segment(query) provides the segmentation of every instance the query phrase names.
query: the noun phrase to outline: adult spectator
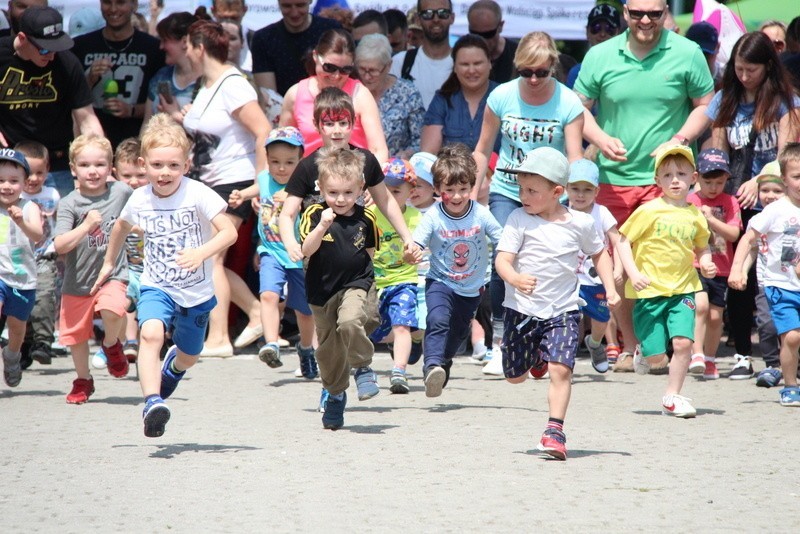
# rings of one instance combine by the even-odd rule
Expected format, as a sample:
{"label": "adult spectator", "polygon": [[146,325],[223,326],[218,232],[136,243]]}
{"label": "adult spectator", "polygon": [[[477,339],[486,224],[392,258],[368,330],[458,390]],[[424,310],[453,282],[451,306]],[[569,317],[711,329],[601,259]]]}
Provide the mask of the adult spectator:
{"label": "adult spectator", "polygon": [[[103,135],[103,130],[92,108],[92,97],[78,59],[69,50],[73,45],[72,39],[64,32],[62,17],[55,9],[44,7],[29,7],[20,18],[16,35],[0,38],[0,91],[5,97],[0,100],[0,145],[11,147],[23,140],[34,140],[43,144],[50,153],[50,172],[46,184],[57,188],[62,197],[74,189],[73,178],[68,167],[68,147],[74,137],[73,123],[79,133]],[[11,95],[21,95],[17,99]]]}
{"label": "adult spectator", "polygon": [[393,55],[407,49],[408,37],[408,21],[405,14],[401,11],[397,9],[388,9],[382,13],[387,22],[387,26],[388,32],[387,36],[391,45]]}
{"label": "adult spectator", "polygon": [[[159,49],[159,39],[133,28],[132,17],[137,7],[137,0],[100,0],[100,9],[106,23],[104,28],[76,38],[73,51],[83,66],[94,100],[93,105],[105,132],[114,147],[125,138],[138,136],[145,112],[148,84],[157,71],[164,66],[164,53]],[[109,90],[113,84],[116,91]]]}
{"label": "adult spectator", "polygon": [[260,87],[272,89],[283,95],[294,85],[307,76],[304,66],[304,59],[307,51],[314,47],[323,33],[328,30],[341,27],[339,22],[311,15],[309,11],[311,0],[277,0],[282,15],[282,19],[255,32],[252,41],[253,63],[253,74],[256,84]]}
{"label": "adult spectator", "polygon": [[388,153],[377,105],[371,93],[364,89],[363,83],[349,76],[355,72],[355,46],[351,35],[343,29],[333,29],[323,33],[312,54],[309,71],[311,75],[288,90],[284,99],[280,122],[282,126],[296,126],[304,135],[306,156],[322,146],[322,141],[313,118],[314,100],[321,90],[327,87],[336,87],[342,90],[352,98],[356,115],[350,144],[369,149],[381,163],[388,159]]}
{"label": "adult spectator", "polygon": [[452,69],[451,47],[449,43],[449,30],[455,19],[452,9],[451,0],[417,0],[417,11],[423,35],[421,47],[402,52],[394,56],[390,73],[394,76],[412,81],[420,92],[424,106],[428,107],[435,93],[441,86],[450,74]]}
{"label": "adult spectator", "polygon": [[19,30],[19,20],[26,9],[30,7],[48,7],[48,0],[9,0],[6,15],[8,24],[7,27],[0,29],[0,37],[5,37],[11,35],[15,35]]}
{"label": "adult spectator", "polygon": [[211,9],[214,19],[219,22],[226,21],[232,21],[238,24],[241,35],[239,39],[241,43],[241,49],[238,56],[239,59],[237,64],[244,70],[250,72],[253,64],[251,45],[255,31],[247,27],[243,24],[243,19],[247,11],[247,6],[245,0],[214,0]]}
{"label": "adult spectator", "polygon": [[[491,64],[488,43],[481,37],[470,33],[459,38],[453,47],[452,55],[454,64],[452,73],[436,93],[425,115],[422,132],[421,151],[436,154],[445,144],[462,143],[474,151],[481,132],[486,101],[490,92],[499,85],[490,79]],[[496,141],[492,147],[493,152],[499,150],[499,138],[495,137]]]}
{"label": "adult spectator", "polygon": [[[193,160],[194,177],[209,186],[227,201],[232,191],[243,189],[253,184],[258,172],[266,168],[265,139],[270,130],[268,122],[258,102],[255,90],[235,66],[227,64],[227,35],[218,23],[209,21],[196,21],[189,29],[187,54],[191,64],[202,66],[203,82],[182,124],[194,139]],[[233,355],[228,329],[228,312],[231,300],[249,316],[248,325],[234,343],[234,347],[244,347],[256,341],[262,333],[259,302],[239,276],[223,266],[225,250],[214,256],[213,280],[218,304],[210,314],[208,335],[201,355],[223,357]],[[251,212],[250,203],[245,203],[237,208],[228,208],[227,215],[238,229]]]}
{"label": "adult spectator", "polygon": [[789,74],[790,80],[796,93],[800,94],[800,15],[791,21],[787,28],[786,37],[786,51],[780,57],[781,61]]}
{"label": "adult spectator", "polygon": [[[590,49],[585,58],[574,89],[589,111],[598,103],[597,120],[587,111],[585,118],[584,137],[599,148],[600,186],[597,202],[607,207],[621,226],[638,206],[658,196],[660,191],[653,182],[653,154],[661,145],[678,142],[688,144],[695,140],[707,127],[706,108],[713,95],[713,81],[702,52],[696,44],[672,32],[664,30],[664,16],[667,10],[666,0],[629,0],[624,8],[624,15],[629,27],[625,32]],[[636,341],[631,322],[631,301],[623,298],[616,318],[624,337],[624,346],[618,364],[620,370],[632,367],[632,355]]]}
{"label": "adult spectator", "polygon": [[351,33],[356,45],[357,45],[364,36],[372,34],[379,34],[388,36],[388,24],[383,14],[377,10],[371,9],[367,9],[356,16],[353,21],[352,26]]}
{"label": "adult spectator", "polygon": [[407,14],[408,33],[407,34],[407,49],[416,48],[421,47],[423,40],[423,31],[419,21],[419,16],[416,8],[411,8]]}
{"label": "adult spectator", "polygon": [[374,34],[363,37],[356,50],[356,63],[361,81],[369,90],[377,103],[389,156],[397,156],[408,159],[412,155],[419,151],[421,131],[425,111],[420,94],[411,82],[394,77],[389,72],[392,60],[391,47],[388,39],[381,35]]}
{"label": "adult spectator", "polygon": [[[590,48],[596,45],[606,41],[619,34],[621,30],[621,19],[618,10],[613,6],[609,4],[598,4],[589,12],[586,30],[586,37]],[[573,88],[581,68],[581,62],[569,69],[567,77],[566,84],[569,88]]]}
{"label": "adult spectator", "polygon": [[786,47],[786,35],[787,27],[785,23],[777,20],[769,20],[764,22],[759,26],[759,30],[769,37],[775,48],[778,54],[782,53]]}
{"label": "adult spectator", "polygon": [[105,26],[105,21],[101,13],[95,10],[97,8],[84,7],[71,14],[69,20],[68,32],[73,38],[101,29]]}
{"label": "adult spectator", "polygon": [[516,41],[504,38],[501,34],[504,24],[501,7],[495,0],[479,0],[470,5],[467,13],[469,33],[477,35],[485,39],[489,49],[491,62],[491,72],[489,78],[498,83],[503,83],[509,81],[516,76],[514,65],[514,57],[518,46]]}
{"label": "adult spectator", "polygon": [[716,61],[719,50],[719,34],[717,29],[711,24],[705,21],[701,21],[693,24],[686,30],[686,38],[696,43],[702,51],[706,59],[709,69],[715,82],[715,89],[718,89],[722,78],[722,73],[717,71]]}
{"label": "adult spectator", "polygon": [[245,73],[250,73],[252,69],[252,58],[244,54],[244,36],[243,29],[240,23],[234,19],[224,19],[217,19],[227,34],[229,39],[228,56],[228,62],[236,66]]}

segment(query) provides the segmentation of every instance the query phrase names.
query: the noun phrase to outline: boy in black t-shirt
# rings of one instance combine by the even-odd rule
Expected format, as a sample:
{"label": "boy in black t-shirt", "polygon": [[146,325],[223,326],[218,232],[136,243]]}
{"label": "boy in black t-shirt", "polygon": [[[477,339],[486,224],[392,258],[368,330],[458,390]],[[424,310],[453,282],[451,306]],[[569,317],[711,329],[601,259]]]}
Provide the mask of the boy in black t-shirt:
{"label": "boy in black t-shirt", "polygon": [[308,299],[315,320],[319,343],[316,355],[323,386],[329,394],[322,419],[324,428],[335,430],[344,425],[343,415],[351,367],[356,369],[355,376],[359,400],[366,400],[378,394],[377,376],[370,367],[375,350],[364,327],[370,318],[367,312],[367,298],[374,281],[372,257],[379,242],[377,224],[374,215],[355,203],[364,188],[364,155],[357,151],[333,147],[321,148],[316,158],[319,171],[319,186],[324,202],[310,205],[303,213],[300,225],[303,255],[309,257],[305,280]]}

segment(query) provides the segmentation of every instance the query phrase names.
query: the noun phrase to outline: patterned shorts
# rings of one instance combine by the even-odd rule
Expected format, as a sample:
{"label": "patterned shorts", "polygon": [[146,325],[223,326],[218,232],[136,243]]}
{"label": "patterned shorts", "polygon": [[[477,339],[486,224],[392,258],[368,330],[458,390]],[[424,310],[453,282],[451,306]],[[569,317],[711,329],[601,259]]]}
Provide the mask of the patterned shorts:
{"label": "patterned shorts", "polygon": [[412,332],[418,329],[417,306],[417,284],[410,283],[387,287],[379,291],[379,312],[381,323],[379,327],[372,332],[370,339],[375,343],[379,342],[391,332],[393,326],[408,326]]}
{"label": "patterned shorts", "polygon": [[575,358],[579,341],[579,328],[581,315],[579,311],[571,311],[549,319],[540,319],[523,314],[505,307],[504,314],[504,324],[505,328],[502,349],[504,375],[508,378],[515,378],[523,375],[542,361],[558,363],[574,368]]}

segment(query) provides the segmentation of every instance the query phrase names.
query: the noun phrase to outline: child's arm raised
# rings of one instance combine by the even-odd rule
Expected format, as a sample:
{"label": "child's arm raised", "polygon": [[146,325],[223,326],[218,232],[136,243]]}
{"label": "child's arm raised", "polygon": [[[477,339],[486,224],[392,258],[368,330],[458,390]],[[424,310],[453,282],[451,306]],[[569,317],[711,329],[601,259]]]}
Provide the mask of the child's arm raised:
{"label": "child's arm raised", "polygon": [[24,210],[18,206],[14,205],[9,207],[7,211],[14,222],[30,240],[35,243],[41,240],[43,235],[43,228],[41,211],[38,205],[31,201]]}
{"label": "child's arm raised", "polygon": [[81,240],[85,238],[88,234],[100,226],[102,222],[102,216],[98,210],[91,210],[86,213],[84,220],[77,226],[71,230],[55,237],[54,240],[54,246],[56,253],[60,255],[68,253],[77,247]]}
{"label": "child's arm raised", "polygon": [[537,278],[533,275],[518,273],[513,267],[513,263],[517,255],[510,252],[498,251],[495,263],[495,267],[498,274],[504,281],[510,284],[523,294],[532,294],[535,289],[537,282]]}
{"label": "child's arm raised", "polygon": [[131,224],[119,217],[115,222],[110,235],[103,264],[95,282],[91,290],[91,294],[95,294],[113,272],[115,267],[116,260],[120,252],[126,238],[133,228]]}
{"label": "child's arm raised", "polygon": [[623,266],[635,290],[640,291],[644,289],[650,285],[650,279],[639,271],[635,263],[630,243],[624,234],[620,234],[618,245],[616,250],[619,256]]}
{"label": "child's arm raised", "polygon": [[198,269],[203,263],[207,259],[228,248],[236,242],[238,235],[236,230],[233,224],[223,210],[210,221],[217,233],[208,241],[199,247],[194,249],[186,249],[182,250],[177,254],[176,261],[177,265],[184,269],[192,271]]}
{"label": "child's arm raised", "polygon": [[742,290],[746,287],[747,279],[747,271],[744,269],[745,259],[750,254],[754,244],[758,238],[758,233],[752,229],[748,229],[743,235],[739,242],[736,249],[731,267],[731,272],[728,278],[728,286],[734,289]]}
{"label": "child's arm raised", "polygon": [[323,238],[328,229],[334,221],[336,215],[331,208],[326,208],[321,214],[319,223],[308,234],[303,241],[301,248],[303,256],[312,256],[319,248]]}

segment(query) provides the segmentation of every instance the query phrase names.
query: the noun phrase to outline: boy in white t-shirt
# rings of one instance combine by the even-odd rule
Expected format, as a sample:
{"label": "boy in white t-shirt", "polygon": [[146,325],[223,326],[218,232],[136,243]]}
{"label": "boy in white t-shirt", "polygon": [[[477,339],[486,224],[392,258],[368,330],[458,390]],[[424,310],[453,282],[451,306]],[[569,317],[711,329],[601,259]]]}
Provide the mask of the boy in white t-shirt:
{"label": "boy in white t-shirt", "polygon": [[[227,204],[206,186],[185,176],[189,168],[189,140],[181,127],[165,114],[158,114],[151,118],[142,136],[142,157],[138,160],[145,167],[150,185],[134,191],[114,225],[104,263],[93,290],[97,289],[113,270],[113,264],[133,226],[139,226],[145,235],[144,269],[140,279],[140,296],[137,308],[140,328],[139,377],[145,401],[143,416],[145,437],[161,437],[171,413],[164,400],[172,394],[188,368],[194,365],[202,349],[210,311],[216,304],[212,279],[213,262],[211,258],[235,242],[237,234],[232,222],[225,215]],[[167,328],[171,330],[174,344],[167,353],[159,373],[159,356]]]}

